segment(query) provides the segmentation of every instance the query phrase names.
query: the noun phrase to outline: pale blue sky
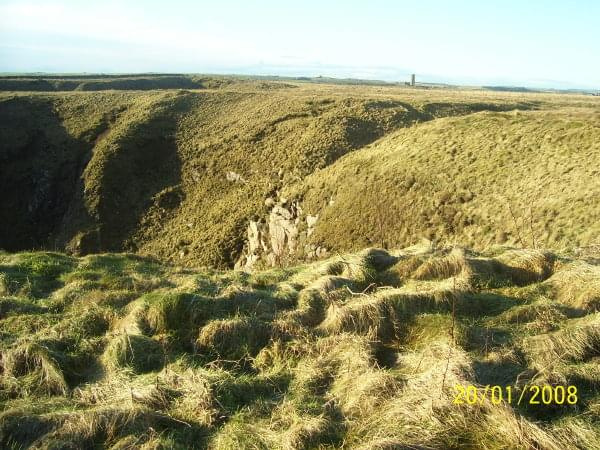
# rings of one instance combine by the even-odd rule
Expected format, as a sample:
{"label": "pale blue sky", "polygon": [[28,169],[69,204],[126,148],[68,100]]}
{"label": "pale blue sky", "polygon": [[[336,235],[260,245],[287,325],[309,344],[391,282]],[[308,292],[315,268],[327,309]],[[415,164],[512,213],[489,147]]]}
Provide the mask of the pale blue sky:
{"label": "pale blue sky", "polygon": [[480,1],[464,0],[447,1],[427,0],[401,1],[384,0],[342,1],[236,1],[230,0],[190,1],[78,1],[0,0],[0,72],[168,72],[241,73],[291,75],[323,75],[391,80],[403,80],[414,71],[420,80],[455,82],[465,84],[503,84],[548,87],[600,88],[600,2],[595,0],[550,1],[528,0]]}

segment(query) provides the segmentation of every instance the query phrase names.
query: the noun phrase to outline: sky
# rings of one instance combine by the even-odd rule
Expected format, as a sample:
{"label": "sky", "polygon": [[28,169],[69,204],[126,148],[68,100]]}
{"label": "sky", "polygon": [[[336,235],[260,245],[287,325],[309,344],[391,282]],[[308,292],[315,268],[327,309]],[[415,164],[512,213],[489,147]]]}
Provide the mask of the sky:
{"label": "sky", "polygon": [[414,72],[421,81],[476,85],[503,85],[537,87],[600,89],[600,2],[596,0],[502,0],[459,0],[449,1],[427,0],[298,1],[184,0],[140,1],[0,0],[0,72],[117,73],[164,72],[179,73],[231,73],[265,75],[327,76],[404,81]]}

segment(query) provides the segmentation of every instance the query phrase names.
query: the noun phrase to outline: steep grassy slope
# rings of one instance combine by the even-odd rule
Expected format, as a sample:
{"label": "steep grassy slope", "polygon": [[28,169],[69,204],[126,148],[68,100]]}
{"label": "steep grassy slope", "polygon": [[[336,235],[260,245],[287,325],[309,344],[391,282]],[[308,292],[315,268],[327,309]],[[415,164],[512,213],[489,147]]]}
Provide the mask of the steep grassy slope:
{"label": "steep grassy slope", "polygon": [[[442,448],[595,449],[600,439],[600,381],[597,369],[600,352],[600,269],[594,249],[581,249],[577,259],[537,250],[497,248],[483,255],[459,248],[436,248],[425,244],[391,253],[373,249],[338,256],[319,263],[254,273],[189,270],[129,254],[102,254],[76,258],[57,253],[0,254],[0,445],[4,448],[282,448]],[[576,405],[517,405],[517,398],[531,386],[577,386]],[[454,403],[456,384],[512,386],[513,403],[492,404],[488,399],[472,405]]]}
{"label": "steep grassy slope", "polygon": [[[222,79],[219,88],[188,91],[114,92],[43,94],[2,94],[0,101],[0,189],[0,247],[10,250],[38,248],[65,249],[76,254],[103,251],[137,251],[188,264],[230,267],[239,259],[246,239],[248,224],[269,214],[274,203],[282,201],[281,191],[304,194],[314,186],[298,184],[306,177],[328,184],[339,170],[336,188],[372,205],[372,197],[355,190],[361,177],[341,169],[347,162],[334,163],[349,152],[357,152],[357,159],[373,152],[369,145],[381,138],[382,155],[388,138],[397,140],[400,128],[415,137],[415,167],[402,167],[402,174],[390,173],[391,168],[372,166],[361,169],[374,180],[382,170],[397,179],[409,171],[417,174],[436,170],[426,156],[440,144],[435,138],[440,130],[456,141],[470,129],[469,121],[491,115],[470,115],[482,111],[502,111],[561,108],[565,105],[581,107],[582,139],[595,140],[594,118],[586,115],[592,101],[585,98],[535,95],[525,97],[477,92],[418,91],[399,88],[289,84]],[[335,220],[322,220],[328,213],[319,211],[330,186],[305,195],[312,214],[321,214],[313,241],[332,250],[365,244],[363,235],[356,241],[355,220],[328,241],[328,226],[334,226]],[[417,223],[418,214],[429,214],[428,208],[420,208],[411,223],[385,227],[392,243],[404,242],[409,228],[417,235],[430,229]],[[496,163],[485,150],[496,137],[484,133],[472,151],[487,168]],[[339,210],[336,214],[364,214],[366,223],[374,221],[370,207],[350,213]],[[581,155],[582,165],[591,166],[596,146]],[[440,180],[435,193],[454,189],[454,184]],[[489,223],[475,222],[479,237],[488,231]],[[571,120],[571,111],[556,112],[556,121]],[[476,176],[491,185],[493,177],[484,171]],[[515,142],[514,154],[521,154],[525,143]],[[390,200],[392,207],[403,200],[400,194]],[[481,214],[494,215],[487,202]],[[444,119],[450,116],[465,117],[464,122]],[[561,242],[560,238],[548,239],[549,246]],[[574,217],[573,221],[592,220],[593,214],[586,218]],[[523,162],[524,171],[535,160],[531,159]],[[331,165],[331,172],[314,172]],[[585,234],[578,239],[586,243],[591,237]],[[553,152],[553,142],[544,151]]]}
{"label": "steep grassy slope", "polygon": [[375,244],[395,247],[409,244],[420,237],[484,248],[494,243],[560,248],[597,242],[600,237],[600,213],[594,200],[600,196],[600,172],[595,162],[600,160],[600,110],[579,108],[505,113],[483,112],[461,117],[440,119],[393,133],[366,148],[348,155],[284,191],[287,198],[301,198],[304,211],[320,217],[309,241],[335,250],[354,248]]}

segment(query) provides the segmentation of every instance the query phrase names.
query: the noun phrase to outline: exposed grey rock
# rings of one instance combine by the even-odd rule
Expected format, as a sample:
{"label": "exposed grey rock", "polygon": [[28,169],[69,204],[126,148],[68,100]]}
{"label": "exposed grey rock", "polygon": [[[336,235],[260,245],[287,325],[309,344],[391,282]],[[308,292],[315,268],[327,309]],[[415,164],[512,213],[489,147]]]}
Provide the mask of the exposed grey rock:
{"label": "exposed grey rock", "polygon": [[269,234],[271,243],[271,247],[276,257],[280,258],[284,256],[287,246],[287,253],[292,254],[295,252],[296,240],[298,234],[297,223],[297,211],[293,203],[289,210],[280,205],[276,205],[271,211],[269,218]]}
{"label": "exposed grey rock", "polygon": [[[242,256],[236,263],[235,268],[243,270],[252,270],[255,265],[260,264],[275,266],[297,255],[312,259],[327,256],[326,248],[311,246],[299,247],[313,231],[318,219],[318,215],[304,215],[301,205],[296,201],[292,201],[282,198],[277,202],[271,197],[264,201],[267,206],[271,205],[271,209],[267,218],[260,221],[250,221],[247,230],[247,239]],[[306,220],[307,229],[300,232],[299,225]]]}
{"label": "exposed grey rock", "polygon": [[318,218],[318,214],[314,216],[313,216],[309,214],[309,215],[306,216],[307,228],[306,237],[310,237],[314,231],[314,228],[317,222]]}
{"label": "exposed grey rock", "polygon": [[328,251],[325,247],[317,247],[315,251],[316,258],[323,258],[329,256],[329,252]]}
{"label": "exposed grey rock", "polygon": [[231,171],[227,171],[229,172],[226,172],[226,177],[227,181],[245,183],[246,181],[243,177],[235,172]]}
{"label": "exposed grey rock", "polygon": [[250,221],[248,228],[248,246],[249,254],[256,254],[261,251],[265,252],[268,251],[268,246],[266,241],[265,241],[267,229],[264,223],[256,221]]}

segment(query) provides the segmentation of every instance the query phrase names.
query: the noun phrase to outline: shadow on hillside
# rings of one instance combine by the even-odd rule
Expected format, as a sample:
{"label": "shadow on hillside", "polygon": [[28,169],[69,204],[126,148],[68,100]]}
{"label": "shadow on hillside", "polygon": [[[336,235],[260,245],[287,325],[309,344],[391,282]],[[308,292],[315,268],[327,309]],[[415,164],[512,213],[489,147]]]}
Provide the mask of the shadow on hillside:
{"label": "shadow on hillside", "polygon": [[515,110],[534,110],[540,107],[541,102],[521,102],[505,104],[487,103],[483,102],[475,103],[450,103],[437,102],[424,105],[421,112],[431,119],[444,117],[465,115],[484,111],[495,112],[505,112]]}
{"label": "shadow on hillside", "polygon": [[52,237],[66,212],[81,173],[81,160],[89,152],[91,144],[74,138],[65,129],[50,100],[42,98],[16,97],[0,103],[0,193],[0,248],[10,251],[53,247]]}

